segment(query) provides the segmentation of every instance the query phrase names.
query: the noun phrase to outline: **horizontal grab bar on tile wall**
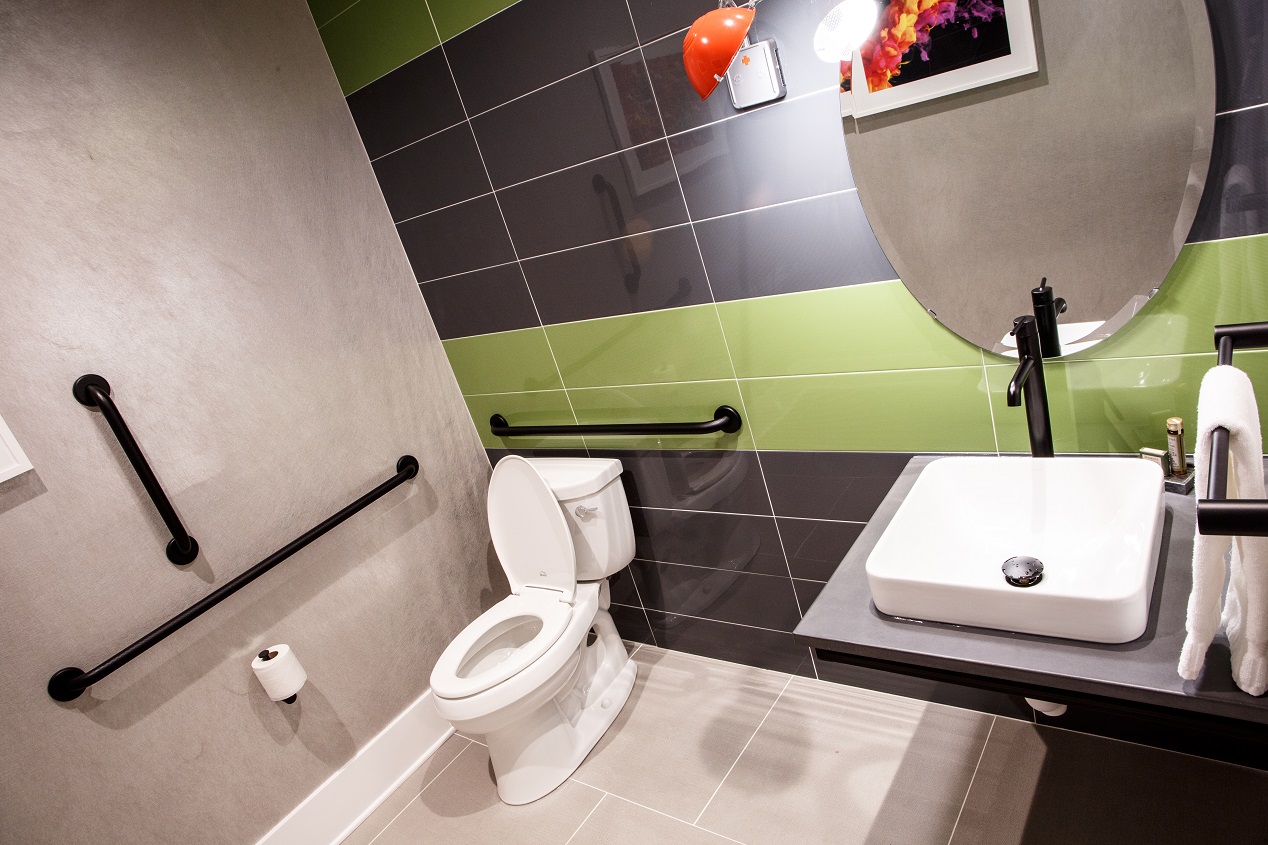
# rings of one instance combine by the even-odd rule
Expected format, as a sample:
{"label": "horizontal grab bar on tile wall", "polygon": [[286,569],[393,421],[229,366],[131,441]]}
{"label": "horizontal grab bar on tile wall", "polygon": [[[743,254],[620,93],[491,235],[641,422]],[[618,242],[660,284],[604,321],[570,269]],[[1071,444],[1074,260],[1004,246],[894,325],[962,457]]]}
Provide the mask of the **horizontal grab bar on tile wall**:
{"label": "horizontal grab bar on tile wall", "polygon": [[540,426],[513,426],[500,414],[493,415],[490,420],[490,428],[492,435],[500,437],[523,436],[628,435],[702,435],[716,433],[736,433],[742,428],[742,419],[738,411],[730,406],[723,405],[716,409],[713,419],[701,422],[669,423],[605,424],[560,425]]}
{"label": "horizontal grab bar on tile wall", "polygon": [[94,374],[84,374],[73,383],[72,392],[77,401],[86,406],[98,408],[106,420],[172,536],[166,548],[166,556],[173,564],[184,565],[191,563],[199,553],[198,543],[186,530],[112,399],[110,385],[104,377]]}
{"label": "horizontal grab bar on tile wall", "polygon": [[396,474],[336,513],[135,642],[89,671],[73,667],[64,668],[54,673],[47,685],[48,694],[55,700],[64,702],[78,698],[86,688],[101,680],[194,619],[393,489],[416,476],[420,468],[416,457],[404,455],[396,463]]}
{"label": "horizontal grab bar on tile wall", "polygon": [[[1206,535],[1268,536],[1268,500],[1227,500],[1227,483],[1229,452],[1229,433],[1226,428],[1218,427],[1212,430],[1211,450],[1206,498],[1197,501],[1197,524],[1199,533]],[[1268,347],[1268,322],[1215,326],[1214,336],[1219,365],[1231,365],[1235,348],[1247,349]]]}

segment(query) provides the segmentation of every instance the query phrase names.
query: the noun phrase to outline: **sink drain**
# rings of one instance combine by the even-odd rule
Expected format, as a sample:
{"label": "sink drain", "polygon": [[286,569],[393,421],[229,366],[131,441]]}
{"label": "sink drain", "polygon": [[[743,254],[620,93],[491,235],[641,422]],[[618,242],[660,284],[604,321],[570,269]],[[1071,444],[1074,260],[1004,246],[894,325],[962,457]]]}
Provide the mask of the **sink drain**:
{"label": "sink drain", "polygon": [[1028,556],[1015,556],[1005,561],[1002,567],[1005,580],[1012,586],[1021,587],[1030,587],[1039,583],[1042,579],[1044,565],[1039,559]]}

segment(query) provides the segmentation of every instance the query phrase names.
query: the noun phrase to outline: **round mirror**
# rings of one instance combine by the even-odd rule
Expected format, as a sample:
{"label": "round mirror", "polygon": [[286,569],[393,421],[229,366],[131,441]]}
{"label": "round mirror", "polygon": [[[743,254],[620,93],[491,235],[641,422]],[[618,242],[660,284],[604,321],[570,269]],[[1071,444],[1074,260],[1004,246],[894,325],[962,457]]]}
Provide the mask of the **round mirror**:
{"label": "round mirror", "polygon": [[985,349],[1007,354],[1013,318],[1033,312],[1032,292],[1045,277],[1063,311],[1058,320],[1062,355],[1083,350],[1122,325],[1161,284],[1183,246],[1195,216],[1210,158],[1215,112],[1215,81],[1210,29],[1202,0],[1145,0],[1131,4],[1096,0],[947,0],[913,5],[933,11],[910,14],[911,0],[877,0],[880,27],[842,68],[842,100],[848,155],[863,207],[881,245],[905,285],[934,316],[955,333]]}

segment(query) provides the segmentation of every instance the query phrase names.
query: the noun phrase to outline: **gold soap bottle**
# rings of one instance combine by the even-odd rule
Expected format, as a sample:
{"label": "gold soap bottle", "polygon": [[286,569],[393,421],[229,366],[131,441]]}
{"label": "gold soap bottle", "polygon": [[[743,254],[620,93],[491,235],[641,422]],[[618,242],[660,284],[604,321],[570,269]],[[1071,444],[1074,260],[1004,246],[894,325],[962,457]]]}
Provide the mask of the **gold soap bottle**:
{"label": "gold soap bottle", "polygon": [[1188,471],[1184,438],[1183,419],[1178,417],[1167,418],[1166,424],[1167,428],[1168,450],[1170,460],[1172,476],[1182,477],[1186,475]]}

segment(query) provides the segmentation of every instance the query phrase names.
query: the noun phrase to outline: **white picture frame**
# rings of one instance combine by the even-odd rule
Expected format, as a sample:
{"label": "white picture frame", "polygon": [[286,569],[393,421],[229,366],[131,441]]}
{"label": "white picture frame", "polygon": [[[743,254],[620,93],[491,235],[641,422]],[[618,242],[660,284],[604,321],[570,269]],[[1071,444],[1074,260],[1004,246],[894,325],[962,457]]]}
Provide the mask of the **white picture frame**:
{"label": "white picture frame", "polygon": [[[851,90],[840,94],[842,116],[864,117],[992,84],[1039,71],[1029,0],[1002,0],[1009,41],[1010,54],[875,92],[868,91],[866,84],[851,84]],[[855,81],[867,79],[861,52],[856,49],[851,60],[851,78]]]}
{"label": "white picture frame", "polygon": [[3,419],[0,417],[0,484],[33,469],[32,465]]}

